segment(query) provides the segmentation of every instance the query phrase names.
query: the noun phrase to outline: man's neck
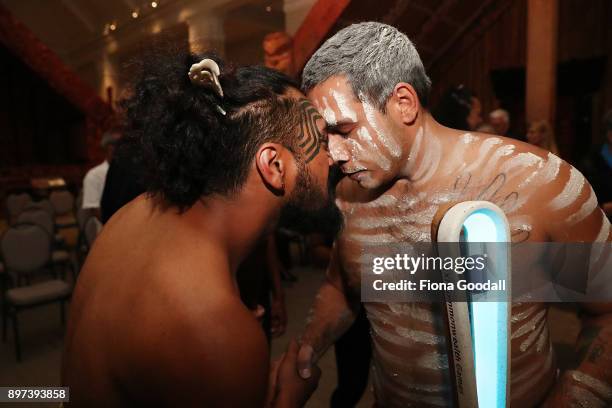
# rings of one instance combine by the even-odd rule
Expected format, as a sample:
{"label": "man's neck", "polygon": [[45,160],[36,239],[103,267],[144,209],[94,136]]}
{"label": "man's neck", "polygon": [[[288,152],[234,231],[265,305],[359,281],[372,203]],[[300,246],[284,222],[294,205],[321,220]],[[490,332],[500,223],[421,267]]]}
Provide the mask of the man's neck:
{"label": "man's neck", "polygon": [[438,131],[441,127],[426,110],[422,110],[419,116],[406,132],[405,140],[403,144],[405,148],[402,159],[403,163],[399,174],[399,178],[406,179],[410,181],[415,181],[418,176],[417,171],[422,163],[431,152],[432,148],[437,145],[427,139],[433,137],[438,138]]}
{"label": "man's neck", "polygon": [[278,215],[280,208],[275,202],[270,202],[270,199],[261,193],[244,188],[239,194],[231,198],[220,196],[208,197],[198,202],[186,212],[186,221],[195,223],[210,240],[222,251],[226,253],[230,270],[234,273],[242,261],[249,253],[258,240],[266,233],[269,226]]}

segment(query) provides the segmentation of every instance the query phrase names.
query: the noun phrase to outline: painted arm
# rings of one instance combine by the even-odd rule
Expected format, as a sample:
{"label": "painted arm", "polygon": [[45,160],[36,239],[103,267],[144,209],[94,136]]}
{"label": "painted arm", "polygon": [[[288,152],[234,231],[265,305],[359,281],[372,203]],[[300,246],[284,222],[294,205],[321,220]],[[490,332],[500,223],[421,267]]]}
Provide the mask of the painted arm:
{"label": "painted arm", "polygon": [[[604,407],[612,406],[612,303],[582,303],[582,329],[576,347],[576,356],[572,367],[562,373],[545,404],[544,407],[566,407],[581,406]],[[592,242],[609,243],[612,239],[612,232],[608,219],[598,207],[592,208],[594,194],[587,182],[576,200],[562,210],[552,213],[549,235],[553,241],[577,242]],[[590,278],[600,273],[611,273],[607,270],[612,263],[612,255],[607,244],[605,250],[593,249],[598,254],[591,256],[590,270],[579,273],[588,273]]]}
{"label": "painted arm", "polygon": [[355,319],[358,306],[357,301],[350,301],[345,292],[338,255],[338,248],[334,243],[326,280],[319,290],[310,313],[306,327],[300,339],[300,350],[298,354],[298,371],[303,378],[309,378],[311,368],[325,352],[351,325]]}

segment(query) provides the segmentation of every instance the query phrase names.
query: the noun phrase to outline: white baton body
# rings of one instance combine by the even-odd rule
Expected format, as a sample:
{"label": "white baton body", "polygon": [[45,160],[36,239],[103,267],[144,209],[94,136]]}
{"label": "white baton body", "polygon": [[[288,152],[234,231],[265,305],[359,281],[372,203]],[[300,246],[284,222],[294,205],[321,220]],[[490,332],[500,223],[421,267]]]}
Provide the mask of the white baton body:
{"label": "white baton body", "polygon": [[[508,221],[502,210],[493,203],[482,201],[469,201],[457,204],[445,213],[438,228],[437,239],[438,243],[456,243],[456,245],[439,245],[440,250],[446,253],[440,255],[455,257],[469,255],[461,253],[461,244],[487,250],[487,243],[508,243],[499,245],[489,245],[488,259],[497,274],[506,281],[505,301],[475,301],[466,293],[464,298],[447,298],[446,306],[449,325],[451,361],[453,369],[457,402],[460,408],[501,408],[510,406],[510,316],[511,310],[510,231]],[[457,282],[457,273],[450,271],[443,274],[444,279]],[[486,295],[479,299],[486,299]]]}

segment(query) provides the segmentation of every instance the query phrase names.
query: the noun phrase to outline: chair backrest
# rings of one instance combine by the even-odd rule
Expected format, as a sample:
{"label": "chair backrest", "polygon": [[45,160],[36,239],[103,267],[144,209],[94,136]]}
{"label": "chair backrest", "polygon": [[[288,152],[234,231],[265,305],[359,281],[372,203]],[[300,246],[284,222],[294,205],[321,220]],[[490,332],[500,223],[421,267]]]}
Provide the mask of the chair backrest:
{"label": "chair backrest", "polygon": [[92,216],[86,221],[84,230],[86,242],[90,249],[102,228],[102,225],[96,216]]}
{"label": "chair backrest", "polygon": [[8,213],[9,221],[17,217],[24,209],[28,204],[32,202],[32,199],[29,194],[25,193],[19,194],[10,194],[6,199],[6,208]]}
{"label": "chair backrest", "polygon": [[53,217],[46,211],[42,209],[38,208],[32,208],[24,211],[19,215],[17,219],[17,223],[26,223],[38,225],[42,227],[50,236],[54,236],[55,230],[55,226]]}
{"label": "chair backrest", "polygon": [[79,231],[84,231],[86,222],[91,215],[91,211],[88,209],[83,209],[82,207],[78,207],[76,210],[76,218]]}
{"label": "chair backrest", "polygon": [[40,201],[30,203],[25,206],[24,211],[26,211],[34,209],[41,209],[45,211],[53,218],[55,217],[55,211],[53,205],[50,201],[45,199]]}
{"label": "chair backrest", "polygon": [[75,201],[75,210],[76,210],[82,207],[83,199],[83,190],[84,189],[80,188]]}
{"label": "chair backrest", "polygon": [[0,253],[2,256],[5,270],[17,272],[30,272],[35,271],[41,268],[49,261],[51,254],[51,236],[41,227],[35,224],[19,223],[6,230],[0,239]]}
{"label": "chair backrest", "polygon": [[74,199],[73,194],[66,190],[57,190],[59,191],[54,191],[49,195],[49,200],[53,206],[56,215],[64,215],[69,213],[72,211],[74,204]]}

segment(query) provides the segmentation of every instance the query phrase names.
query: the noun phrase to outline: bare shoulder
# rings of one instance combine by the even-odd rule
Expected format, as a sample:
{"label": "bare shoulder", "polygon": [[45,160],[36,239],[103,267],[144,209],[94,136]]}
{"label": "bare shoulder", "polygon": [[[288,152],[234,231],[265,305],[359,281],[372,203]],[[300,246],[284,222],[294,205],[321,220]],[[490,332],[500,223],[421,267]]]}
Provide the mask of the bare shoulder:
{"label": "bare shoulder", "polygon": [[[144,332],[140,334],[141,344],[134,344],[134,351],[139,355],[134,359],[135,363],[122,380],[125,389],[136,390],[131,398],[146,402],[150,397],[156,406],[223,406],[250,407],[263,405],[267,381],[269,356],[265,337],[258,323],[237,297],[219,296],[203,292],[199,294],[200,304],[178,300],[160,323],[143,328]],[[147,379],[141,384],[126,384],[133,380]]]}

